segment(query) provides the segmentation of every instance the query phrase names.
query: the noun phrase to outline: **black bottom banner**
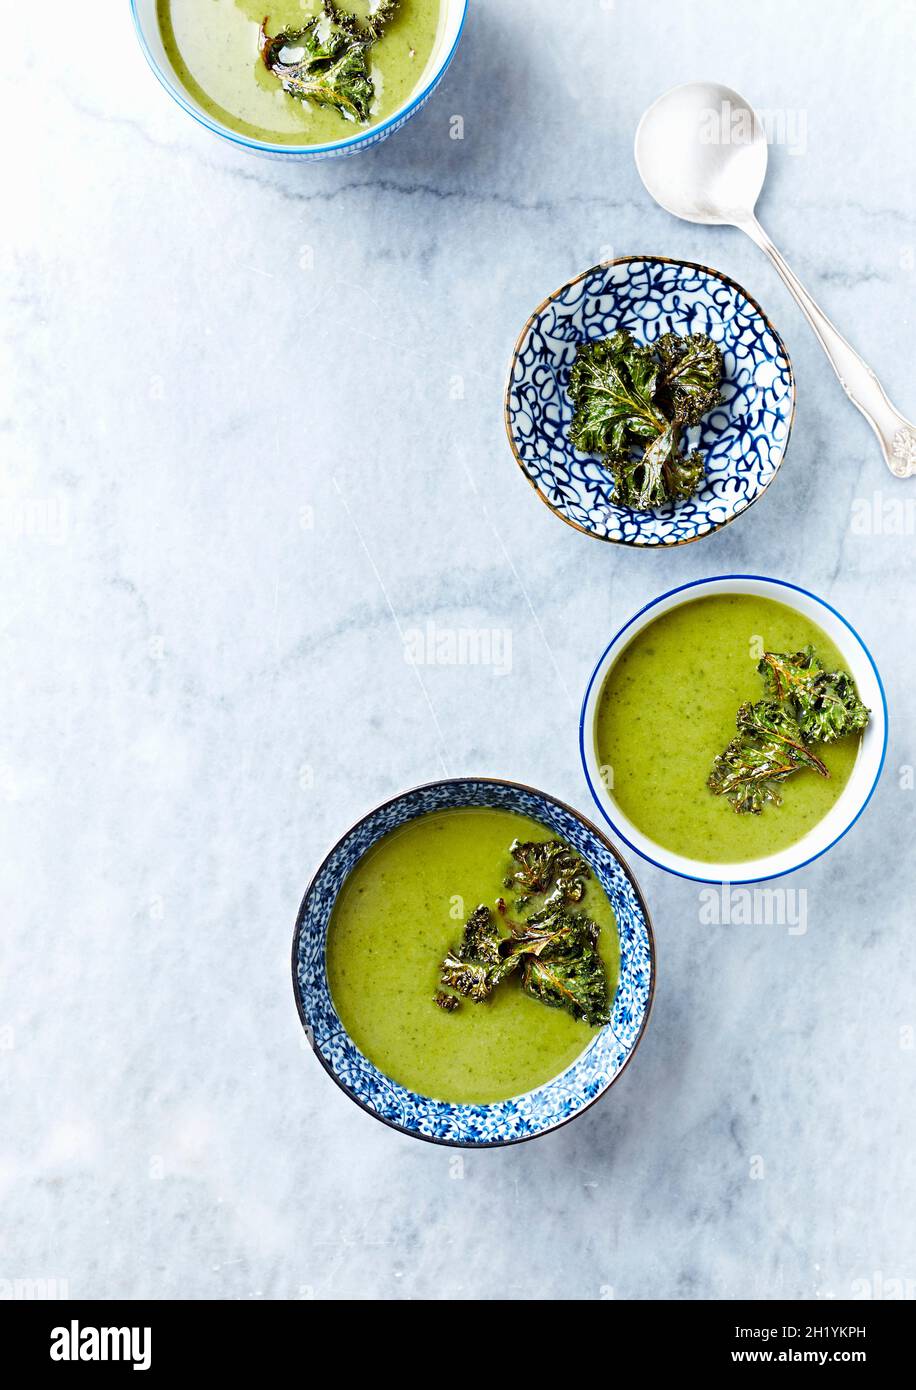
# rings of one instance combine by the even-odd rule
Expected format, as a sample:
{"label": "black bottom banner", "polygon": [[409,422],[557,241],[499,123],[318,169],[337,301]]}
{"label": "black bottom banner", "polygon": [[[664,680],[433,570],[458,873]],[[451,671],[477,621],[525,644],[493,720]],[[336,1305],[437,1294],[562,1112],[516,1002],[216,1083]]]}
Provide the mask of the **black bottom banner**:
{"label": "black bottom banner", "polygon": [[[557,1371],[568,1370],[568,1339],[574,1324],[559,1334],[566,1316],[575,1319],[583,1339],[601,1336],[611,1369],[644,1368],[692,1371],[763,1366],[808,1365],[828,1372],[842,1366],[888,1370],[902,1359],[914,1317],[912,1303],[836,1302],[607,1302],[594,1306],[584,1323],[565,1303],[554,1306],[555,1334],[522,1332],[515,1317],[502,1352],[516,1342],[516,1355],[541,1343],[535,1360],[542,1374],[556,1356]],[[65,1378],[83,1370],[94,1375],[182,1370],[264,1374],[265,1369],[289,1361],[296,1374],[309,1377],[311,1352],[317,1351],[315,1307],[307,1302],[38,1302],[0,1301],[0,1328],[6,1361],[27,1374],[47,1368]],[[357,1338],[340,1337],[346,1326],[339,1322],[320,1354],[342,1353],[342,1364],[351,1374],[360,1352],[374,1363],[398,1363],[398,1343],[394,1334],[404,1328],[414,1376],[427,1359],[431,1369],[454,1357],[461,1363],[462,1326],[471,1320],[471,1309],[447,1310],[437,1303],[416,1314],[417,1303],[386,1303],[384,1337],[380,1341],[365,1304],[360,1304]],[[475,1349],[486,1324],[473,1333]]]}

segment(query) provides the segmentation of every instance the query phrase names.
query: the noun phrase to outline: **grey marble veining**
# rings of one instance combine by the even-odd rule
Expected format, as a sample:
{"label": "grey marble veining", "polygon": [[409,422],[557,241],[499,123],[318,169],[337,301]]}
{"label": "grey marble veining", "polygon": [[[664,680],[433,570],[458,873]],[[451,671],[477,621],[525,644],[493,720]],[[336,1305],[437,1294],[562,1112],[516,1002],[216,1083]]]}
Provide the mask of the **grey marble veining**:
{"label": "grey marble veining", "polygon": [[[679,224],[648,202],[631,161],[632,130],[645,104],[673,82],[711,75],[788,121],[797,139],[774,146],[761,219],[793,265],[912,417],[916,226],[911,65],[916,13],[901,4],[800,3],[475,0],[461,51],[435,100],[394,139],[354,159],[300,167],[248,158],[194,127],[145,70],[124,6],[107,2],[89,27],[78,5],[54,19],[66,63],[47,81],[33,25],[7,55],[3,443],[0,482],[3,708],[0,761],[4,922],[0,1010],[0,1294],[24,1280],[56,1280],[75,1296],[362,1297],[834,1297],[916,1286],[914,1238],[913,729],[912,555],[916,482],[896,483],[769,265],[740,234]],[[288,983],[288,950],[297,903],[313,867],[337,834],[378,799],[447,770],[516,776],[590,809],[575,745],[580,693],[604,641],[642,601],[681,581],[748,567],[797,581],[828,597],[856,624],[881,665],[892,711],[888,769],[868,814],[839,849],[784,884],[806,893],[807,929],[704,924],[697,887],[635,863],[658,931],[659,979],[654,1018],[635,1062],[605,1101],[568,1128],[521,1148],[463,1157],[392,1134],[350,1105],[305,1050]],[[564,280],[603,257],[637,251],[698,259],[731,274],[761,302],[786,339],[798,376],[798,421],[782,473],[756,508],[717,536],[667,554],[627,552],[573,533],[541,506],[512,461],[502,429],[501,398],[509,351],[529,311]],[[429,623],[511,631],[513,668],[425,667],[421,689],[398,634]],[[119,61],[99,70],[99,29]]]}

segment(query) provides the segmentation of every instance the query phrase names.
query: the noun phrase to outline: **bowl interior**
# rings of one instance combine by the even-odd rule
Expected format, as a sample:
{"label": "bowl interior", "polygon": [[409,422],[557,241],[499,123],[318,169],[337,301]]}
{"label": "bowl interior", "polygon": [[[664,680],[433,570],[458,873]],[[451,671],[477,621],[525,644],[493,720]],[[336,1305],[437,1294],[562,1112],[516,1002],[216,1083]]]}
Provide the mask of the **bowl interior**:
{"label": "bowl interior", "polygon": [[[419,1137],[448,1144],[478,1146],[516,1142],[550,1130],[581,1112],[616,1079],[637,1046],[648,1017],[654,979],[654,945],[650,920],[635,880],[604,836],[574,811],[535,789],[490,780],[456,779],[408,791],[368,814],[337,843],[317,872],[302,901],[293,942],[293,982],[302,1023],[322,1064],[351,1097],[382,1120]],[[334,1008],[327,983],[325,948],[330,915],[340,886],[362,855],[382,836],[416,816],[452,807],[493,806],[532,816],[567,841],[587,860],[612,903],[620,940],[620,975],[610,1021],[569,1068],[544,1086],[512,1099],[485,1105],[453,1104],[415,1094],[383,1075],[350,1040]]]}
{"label": "bowl interior", "polygon": [[[690,541],[717,530],[751,505],[771,482],[783,459],[794,414],[794,378],[785,346],[756,303],[737,284],[707,267],[659,258],[630,257],[598,266],[566,285],[537,310],[521,334],[512,363],[506,395],[506,423],[512,448],[522,469],[543,500],[566,522],[603,540],[656,547]],[[614,503],[612,477],[598,460],[578,452],[569,444],[568,431],[574,412],[566,389],[579,342],[607,337],[622,327],[640,342],[650,345],[666,332],[707,334],[719,345],[724,359],[723,404],[685,434],[689,445],[704,451],[707,473],[704,485],[694,498],[640,514]]]}
{"label": "bowl interior", "polygon": [[181,82],[167,55],[159,28],[156,0],[130,0],[138,34],[147,59],[162,83],[176,101],[202,124],[238,145],[265,153],[275,153],[284,157],[302,156],[317,157],[322,154],[342,154],[374,143],[399,125],[420,106],[449,65],[462,31],[468,8],[468,0],[442,0],[439,25],[432,53],[410,96],[382,122],[365,127],[351,128],[340,140],[323,144],[272,144],[244,136],[224,125],[207,112]]}
{"label": "bowl interior", "polygon": [[[851,828],[871,796],[882,769],[887,741],[887,706],[881,680],[869,651],[850,624],[828,603],[798,586],[761,576],[724,576],[681,586],[654,601],[628,622],[614,638],[596,666],[586,693],[580,724],[580,745],[583,764],[593,799],[607,822],[637,853],[672,873],[706,882],[748,883],[796,870],[826,851]],[[706,863],[673,853],[646,836],[623,812],[601,776],[595,741],[595,724],[601,691],[608,672],[629,643],[646,626],[670,609],[704,596],[724,593],[749,593],[768,597],[797,610],[814,621],[836,645],[857,685],[860,697],[871,711],[871,720],[863,735],[853,771],[842,793],[824,818],[794,845],[760,859],[735,863]]]}

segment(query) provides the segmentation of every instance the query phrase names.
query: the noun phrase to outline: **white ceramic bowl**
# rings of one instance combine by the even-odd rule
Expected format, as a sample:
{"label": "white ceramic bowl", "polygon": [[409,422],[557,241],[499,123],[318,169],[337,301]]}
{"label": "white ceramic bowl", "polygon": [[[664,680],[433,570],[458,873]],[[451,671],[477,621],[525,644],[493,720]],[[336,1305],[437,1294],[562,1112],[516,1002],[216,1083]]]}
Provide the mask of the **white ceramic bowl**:
{"label": "white ceramic bowl", "polygon": [[453,58],[465,24],[469,0],[443,0],[439,29],[431,56],[414,90],[406,101],[384,121],[376,125],[361,127],[337,141],[320,145],[299,145],[277,144],[255,140],[240,134],[216,120],[202,108],[181,83],[167,56],[159,29],[156,0],[131,0],[131,8],[138,39],[153,72],[178,105],[202,125],[238,146],[269,157],[310,161],[355,153],[381,141],[398,129],[425,104],[443,77]]}
{"label": "white ceramic bowl", "polygon": [[[865,644],[845,618],[826,602],[806,590],[787,582],[756,575],[724,575],[679,586],[652,601],[621,628],[600,658],[588,684],[580,718],[580,750],[585,773],[595,804],[616,835],[649,862],[674,874],[701,882],[742,884],[773,878],[805,866],[835,845],[857,821],[871,797],[883,767],[886,752],[888,720],[886,698],[878,670]],[[662,847],[642,833],[622,811],[601,776],[595,742],[595,722],[601,691],[609,670],[633,638],[654,619],[689,600],[724,593],[746,593],[767,597],[799,611],[818,625],[837,646],[871,716],[849,782],[827,815],[794,845],[761,859],[734,863],[709,863],[686,858]]]}

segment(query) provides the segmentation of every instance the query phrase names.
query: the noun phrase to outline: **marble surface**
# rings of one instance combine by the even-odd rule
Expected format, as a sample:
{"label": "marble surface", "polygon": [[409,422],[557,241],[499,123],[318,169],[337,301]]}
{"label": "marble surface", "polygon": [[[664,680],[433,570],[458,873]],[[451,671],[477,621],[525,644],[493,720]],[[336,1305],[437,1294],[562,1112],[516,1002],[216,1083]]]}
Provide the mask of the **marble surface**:
{"label": "marble surface", "polygon": [[[0,983],[0,1295],[46,1280],[76,1296],[473,1298],[834,1297],[916,1290],[914,1238],[913,735],[912,555],[916,482],[896,483],[768,263],[738,233],[682,225],[648,203],[632,165],[631,136],[643,106],[673,82],[714,75],[775,114],[777,136],[761,216],[777,243],[912,416],[916,234],[910,57],[916,13],[900,4],[805,6],[790,0],[639,4],[632,0],[477,0],[457,60],[435,100],[394,139],[354,159],[301,167],[244,156],[193,125],[157,86],[136,49],[125,4],[107,2],[89,27],[74,5],[55,18],[55,46],[67,55],[51,82],[34,25],[16,46],[2,101],[7,132],[2,489],[2,979]],[[658,931],[659,977],[654,1018],[636,1060],[609,1097],[569,1128],[520,1148],[462,1157],[386,1131],[339,1093],[304,1046],[289,985],[289,944],[298,901],[315,863],[350,821],[391,792],[446,772],[515,776],[589,809],[575,738],[583,684],[608,635],[643,601],[677,582],[748,567],[803,583],[833,601],[858,626],[883,670],[893,717],[887,772],[868,813],[840,849],[782,885],[805,895],[806,927],[706,923],[698,887],[636,864]],[[500,404],[509,350],[529,311],[562,281],[603,257],[634,251],[701,259],[737,278],[775,319],[798,375],[798,421],[782,473],[759,506],[720,534],[671,554],[637,553],[599,544],[564,527],[539,503],[510,458]],[[509,664],[410,667],[402,641],[427,630],[511,633]],[[118,62],[99,65],[99,32]]]}

